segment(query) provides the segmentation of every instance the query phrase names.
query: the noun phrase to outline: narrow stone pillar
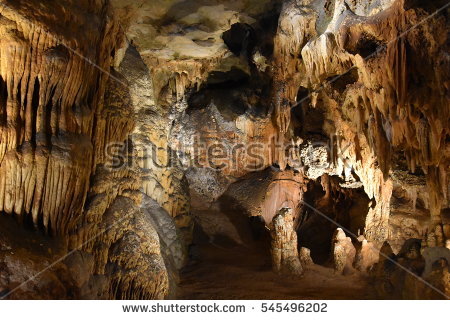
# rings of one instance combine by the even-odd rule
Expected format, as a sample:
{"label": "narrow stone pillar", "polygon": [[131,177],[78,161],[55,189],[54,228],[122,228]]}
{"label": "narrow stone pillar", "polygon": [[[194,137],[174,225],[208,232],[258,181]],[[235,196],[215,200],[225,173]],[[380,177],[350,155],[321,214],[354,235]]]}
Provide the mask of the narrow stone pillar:
{"label": "narrow stone pillar", "polygon": [[297,246],[297,235],[294,229],[293,215],[291,208],[282,208],[272,220],[271,233],[272,240],[271,247],[273,270],[278,273],[296,275],[303,275],[303,269],[299,258]]}
{"label": "narrow stone pillar", "polygon": [[314,263],[311,257],[311,254],[310,249],[302,247],[300,250],[299,255],[300,260],[301,264],[304,269],[308,268],[310,266],[314,265]]}
{"label": "narrow stone pillar", "polygon": [[348,272],[353,270],[353,264],[355,259],[356,251],[355,247],[353,246],[351,238],[346,236],[345,232],[340,228],[339,228],[334,232],[332,248],[334,260],[334,266],[335,272],[343,275],[344,271]]}
{"label": "narrow stone pillar", "polygon": [[366,272],[375,264],[379,261],[379,249],[373,243],[369,242],[364,238],[361,243],[361,248],[357,252],[355,260],[355,268],[361,272]]}

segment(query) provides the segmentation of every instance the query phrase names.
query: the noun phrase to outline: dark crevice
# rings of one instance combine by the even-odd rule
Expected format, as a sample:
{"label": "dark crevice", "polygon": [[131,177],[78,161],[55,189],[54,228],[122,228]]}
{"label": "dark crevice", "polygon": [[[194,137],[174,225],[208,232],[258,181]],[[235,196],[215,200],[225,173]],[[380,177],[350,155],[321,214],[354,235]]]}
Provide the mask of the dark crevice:
{"label": "dark crevice", "polygon": [[[310,249],[312,258],[316,263],[327,265],[332,261],[331,247],[333,234],[339,226],[355,235],[364,233],[365,220],[369,209],[370,200],[362,188],[352,189],[341,188],[342,180],[336,177],[329,177],[325,175],[320,178],[320,180],[310,182],[308,186],[304,201],[317,210],[312,210],[306,205],[302,214],[300,224],[297,231],[298,235],[299,247],[305,247]],[[329,220],[335,221],[334,223]]]}
{"label": "dark crevice", "polygon": [[7,119],[6,105],[8,96],[7,87],[6,83],[0,75],[0,125],[6,125]]}
{"label": "dark crevice", "polygon": [[237,56],[250,57],[255,46],[257,42],[256,39],[256,35],[253,27],[245,23],[234,23],[228,31],[224,32],[222,37],[225,43],[231,52]]}
{"label": "dark crevice", "polygon": [[325,115],[324,111],[321,107],[320,100],[316,107],[311,106],[310,91],[304,87],[300,87],[298,91],[297,98],[297,105],[291,109],[292,120],[292,124],[294,129],[294,134],[299,137],[306,138],[313,136],[321,136],[326,137],[323,131],[323,127],[325,120]]}
{"label": "dark crevice", "polygon": [[349,86],[357,82],[358,82],[359,78],[358,70],[356,68],[352,68],[352,69],[345,73],[341,75],[333,77],[331,77],[326,80],[330,85],[330,86],[336,90],[342,95],[348,87]]}
{"label": "dark crevice", "polygon": [[38,78],[36,76],[34,83],[33,93],[31,105],[32,111],[32,120],[31,118],[32,126],[32,135],[31,139],[32,143],[36,144],[36,132],[37,118],[37,114],[39,106],[40,94],[40,83]]}
{"label": "dark crevice", "polygon": [[52,114],[54,107],[53,103],[53,99],[55,92],[56,88],[52,88],[49,100],[46,106],[44,111],[45,113],[45,122],[44,127],[45,125],[44,131],[45,129],[46,145],[50,147],[52,146],[52,144],[51,139],[53,134],[52,121]]}
{"label": "dark crevice", "polygon": [[246,85],[249,83],[250,79],[249,75],[242,70],[234,67],[230,71],[224,72],[214,71],[209,74],[204,87],[206,89],[229,89],[238,88]]}
{"label": "dark crevice", "polygon": [[416,8],[422,8],[431,13],[437,10],[442,8],[446,5],[448,5],[448,0],[432,0],[434,1],[426,0],[405,0],[404,5],[404,10],[408,10]]}
{"label": "dark crevice", "polygon": [[373,36],[366,33],[363,33],[358,39],[355,44],[350,42],[345,46],[345,50],[354,55],[358,54],[364,58],[370,57],[376,53],[382,51],[386,47],[386,43],[375,38]]}
{"label": "dark crevice", "polygon": [[207,108],[212,104],[219,110],[224,118],[229,121],[233,120],[237,117],[246,113],[251,117],[257,117],[266,114],[268,107],[265,102],[270,100],[266,96],[268,91],[263,90],[260,86],[261,84],[250,80],[250,76],[242,70],[233,67],[229,72],[211,72],[207,80],[200,91],[189,94],[188,103],[188,108],[187,112],[190,113],[196,110],[203,110]]}
{"label": "dark crevice", "polygon": [[[314,262],[318,264],[323,264],[328,261],[331,250],[331,241],[333,233],[335,229],[334,225],[325,218],[319,215],[314,210],[310,210],[307,206],[301,216],[301,221],[297,230],[298,236],[298,247],[305,247],[311,250],[311,256]],[[315,206],[321,198],[325,197],[325,193],[319,181],[313,181],[308,184],[308,191],[305,193],[304,198],[305,203]],[[317,209],[322,210],[322,207]]]}
{"label": "dark crevice", "polygon": [[269,10],[263,15],[258,23],[258,27],[255,27],[256,32],[258,37],[258,48],[263,56],[267,57],[271,57],[273,55],[274,47],[274,39],[278,29],[279,18],[280,16],[282,4],[281,2],[275,2],[271,10]]}

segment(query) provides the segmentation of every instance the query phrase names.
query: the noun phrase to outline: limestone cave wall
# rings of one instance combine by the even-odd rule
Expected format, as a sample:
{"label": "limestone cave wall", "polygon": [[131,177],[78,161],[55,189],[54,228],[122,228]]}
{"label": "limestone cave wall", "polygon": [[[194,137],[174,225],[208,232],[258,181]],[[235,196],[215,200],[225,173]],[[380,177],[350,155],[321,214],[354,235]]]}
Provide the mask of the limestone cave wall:
{"label": "limestone cave wall", "polygon": [[[302,274],[310,261],[308,247],[315,262],[334,258],[335,269],[341,273],[350,268],[402,288],[386,292],[386,285],[377,290],[385,297],[435,297],[409,279],[386,271],[386,257],[412,270],[416,259],[426,259],[422,269],[413,272],[430,280],[449,296],[448,265],[424,272],[450,248],[450,122],[449,6],[445,1],[405,0],[82,0],[40,1],[30,0],[0,0],[0,297],[15,298],[163,299],[177,297],[181,269],[189,263],[199,227],[213,243],[220,235],[243,247],[251,241],[248,221],[257,221],[272,234],[272,256],[276,273]],[[418,257],[408,253],[418,249]]]}

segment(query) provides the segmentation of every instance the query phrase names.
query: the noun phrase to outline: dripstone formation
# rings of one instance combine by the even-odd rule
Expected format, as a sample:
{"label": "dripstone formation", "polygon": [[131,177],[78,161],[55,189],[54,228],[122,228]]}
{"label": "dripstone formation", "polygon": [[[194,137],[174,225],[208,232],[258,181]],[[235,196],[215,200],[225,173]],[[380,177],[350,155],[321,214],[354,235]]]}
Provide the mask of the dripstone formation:
{"label": "dripstone formation", "polygon": [[178,298],[189,280],[184,275],[207,258],[208,247],[229,252],[259,249],[271,262],[270,268],[263,263],[260,270],[273,269],[278,277],[295,277],[308,282],[308,268],[328,267],[331,279],[350,276],[373,280],[378,298],[448,298],[450,294],[450,91],[449,24],[450,6],[443,0],[97,0],[0,0],[0,297],[8,299],[162,299]]}

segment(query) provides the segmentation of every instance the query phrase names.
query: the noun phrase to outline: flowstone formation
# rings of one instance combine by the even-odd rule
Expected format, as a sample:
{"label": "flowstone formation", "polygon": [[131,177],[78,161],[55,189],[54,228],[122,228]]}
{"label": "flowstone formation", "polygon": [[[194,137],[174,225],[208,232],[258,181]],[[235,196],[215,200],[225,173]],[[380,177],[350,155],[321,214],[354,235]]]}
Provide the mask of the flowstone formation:
{"label": "flowstone formation", "polygon": [[[108,158],[108,145],[128,141],[137,121],[134,94],[125,76],[112,68],[116,58],[115,52],[125,39],[109,1],[65,1],[61,2],[17,1],[2,1],[0,5],[1,119],[0,186],[3,236],[1,289],[6,298],[118,298],[139,299],[163,298],[168,295],[172,276],[180,265],[184,250],[174,225],[170,241],[164,243],[174,222],[169,217],[164,226],[158,222],[169,213],[156,205],[143,207],[145,192],[143,175],[138,165],[118,166],[114,169]],[[10,228],[22,229],[31,226],[37,231],[29,230],[29,244],[14,250],[18,236],[6,231]],[[175,255],[162,252],[162,248],[175,251]],[[54,243],[58,250],[50,248],[48,241]],[[14,225],[13,217],[22,225]]]}
{"label": "flowstone formation", "polygon": [[48,1],[0,0],[0,298],[176,299],[183,284],[183,267],[195,268],[196,250],[204,245],[232,251],[241,248],[263,251],[280,277],[287,273],[308,278],[308,268],[324,267],[337,270],[333,277],[362,275],[372,278],[380,298],[449,298],[450,194],[450,116],[449,7],[446,1],[394,0],[75,0]]}

